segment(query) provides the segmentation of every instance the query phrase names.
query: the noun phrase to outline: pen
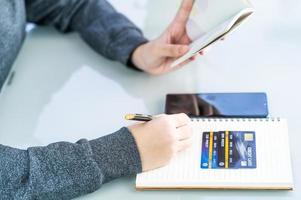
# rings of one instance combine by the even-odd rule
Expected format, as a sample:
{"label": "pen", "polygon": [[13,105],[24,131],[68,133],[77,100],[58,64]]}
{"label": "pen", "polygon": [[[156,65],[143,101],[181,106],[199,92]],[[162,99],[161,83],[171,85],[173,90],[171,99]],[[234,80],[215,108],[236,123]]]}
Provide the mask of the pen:
{"label": "pen", "polygon": [[149,115],[139,114],[127,114],[126,116],[125,114],[125,119],[128,120],[143,121],[149,121],[153,119],[153,116]]}

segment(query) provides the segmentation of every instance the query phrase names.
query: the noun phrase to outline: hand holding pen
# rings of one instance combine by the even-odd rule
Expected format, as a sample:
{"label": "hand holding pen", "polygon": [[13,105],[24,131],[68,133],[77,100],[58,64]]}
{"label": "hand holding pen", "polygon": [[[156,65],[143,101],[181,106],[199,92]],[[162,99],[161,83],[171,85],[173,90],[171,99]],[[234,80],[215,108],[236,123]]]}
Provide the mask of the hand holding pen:
{"label": "hand holding pen", "polygon": [[137,114],[129,114],[124,117],[128,120],[144,121],[148,123],[139,123],[129,126],[128,128],[132,134],[136,142],[140,156],[142,165],[142,170],[145,171],[161,167],[167,164],[171,159],[174,155],[190,146],[192,142],[192,129],[189,117],[185,114],[180,114],[168,115],[164,114],[156,116],[145,115]]}

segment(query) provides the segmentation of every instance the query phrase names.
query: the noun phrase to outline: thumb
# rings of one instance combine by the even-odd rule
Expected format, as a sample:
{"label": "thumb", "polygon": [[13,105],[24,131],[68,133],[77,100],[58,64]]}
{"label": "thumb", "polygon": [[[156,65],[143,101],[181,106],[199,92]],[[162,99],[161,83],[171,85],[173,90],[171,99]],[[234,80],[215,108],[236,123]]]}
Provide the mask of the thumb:
{"label": "thumb", "polygon": [[183,55],[188,52],[189,48],[189,46],[187,45],[176,45],[170,44],[166,44],[159,47],[157,53],[160,55],[158,56],[169,57],[175,57],[173,58],[179,57]]}
{"label": "thumb", "polygon": [[180,7],[178,11],[174,20],[180,23],[186,24],[189,17],[189,16],[194,4],[194,0],[182,0],[181,6]]}

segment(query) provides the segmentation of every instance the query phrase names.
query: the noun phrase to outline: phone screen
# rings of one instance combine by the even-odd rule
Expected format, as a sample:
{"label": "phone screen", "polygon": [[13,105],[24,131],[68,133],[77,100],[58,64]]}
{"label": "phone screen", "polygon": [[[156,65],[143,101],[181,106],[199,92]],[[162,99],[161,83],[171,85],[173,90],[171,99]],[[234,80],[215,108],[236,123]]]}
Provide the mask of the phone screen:
{"label": "phone screen", "polygon": [[268,113],[267,97],[265,93],[201,93],[199,94],[168,94],[166,98],[165,113],[170,114],[185,113],[191,117],[267,117]]}

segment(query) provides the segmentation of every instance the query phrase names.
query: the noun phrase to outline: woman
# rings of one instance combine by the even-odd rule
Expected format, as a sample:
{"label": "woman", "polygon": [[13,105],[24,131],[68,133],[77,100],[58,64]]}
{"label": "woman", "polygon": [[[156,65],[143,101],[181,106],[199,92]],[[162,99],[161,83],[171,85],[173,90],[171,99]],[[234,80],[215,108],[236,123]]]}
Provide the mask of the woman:
{"label": "woman", "polygon": [[[153,169],[163,166],[178,152],[189,146],[191,142],[191,128],[189,124],[189,118],[183,114],[175,115],[160,115],[150,122],[137,124],[128,127],[124,127],[112,134],[90,141],[83,139],[75,143],[61,142],[54,143],[44,147],[31,147],[26,150],[22,150],[0,145],[0,199],[68,199],[98,190],[102,184],[119,177]],[[105,0],[0,0],[0,90],[4,83],[22,45],[25,35],[25,26],[27,21],[40,25],[52,25],[62,32],[76,31],[94,50],[110,59],[116,60],[132,68],[152,74],[161,74],[171,71],[170,64],[174,60],[188,51],[190,41],[186,33],[185,26],[193,4],[193,0],[184,0],[174,20],[160,37],[152,41],[145,39],[139,29],[125,17],[119,13]]]}

